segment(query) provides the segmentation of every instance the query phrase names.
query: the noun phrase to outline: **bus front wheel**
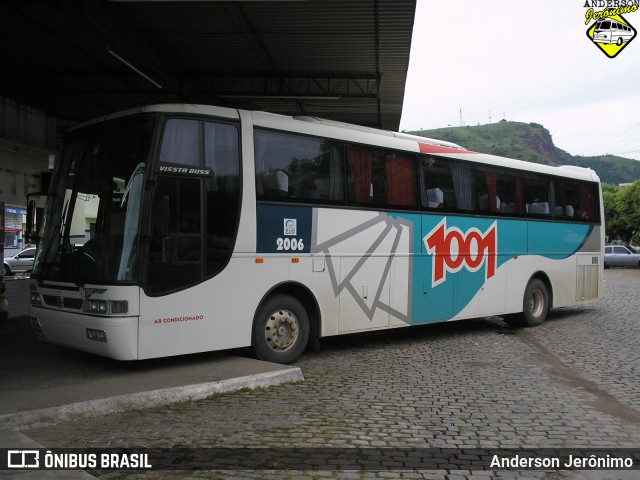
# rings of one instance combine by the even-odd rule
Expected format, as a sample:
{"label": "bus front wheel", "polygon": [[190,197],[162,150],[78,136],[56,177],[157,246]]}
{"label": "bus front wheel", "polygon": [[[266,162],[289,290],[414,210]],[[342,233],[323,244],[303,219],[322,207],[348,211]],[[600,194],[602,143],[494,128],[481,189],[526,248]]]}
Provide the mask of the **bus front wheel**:
{"label": "bus front wheel", "polygon": [[540,279],[534,278],[528,284],[523,297],[523,309],[522,313],[508,316],[504,319],[511,325],[516,326],[533,327],[542,324],[546,319],[549,309],[549,294],[546,284]]}
{"label": "bus front wheel", "polygon": [[289,364],[300,358],[306,348],[309,339],[310,331],[309,317],[305,308],[301,302],[288,295],[277,294],[269,298],[259,309],[254,320],[252,334],[252,348],[258,358],[271,362]]}

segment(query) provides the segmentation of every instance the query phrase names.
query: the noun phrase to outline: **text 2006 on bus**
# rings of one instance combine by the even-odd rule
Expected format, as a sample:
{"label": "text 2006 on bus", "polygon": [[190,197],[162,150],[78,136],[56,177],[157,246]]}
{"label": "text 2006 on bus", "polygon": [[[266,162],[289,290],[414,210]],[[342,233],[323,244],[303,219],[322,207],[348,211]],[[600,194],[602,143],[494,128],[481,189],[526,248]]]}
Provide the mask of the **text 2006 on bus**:
{"label": "text 2006 on bus", "polygon": [[204,106],[158,105],[127,111],[78,126],[68,133],[50,186],[31,283],[31,324],[38,334],[52,342],[124,361],[250,346],[260,359],[288,363],[297,360],[309,343],[328,336],[495,315],[532,327],[543,322],[550,308],[572,306],[603,294],[602,250],[604,233],[600,183],[593,171],[575,167],[552,167],[472,152],[451,143],[316,119]]}

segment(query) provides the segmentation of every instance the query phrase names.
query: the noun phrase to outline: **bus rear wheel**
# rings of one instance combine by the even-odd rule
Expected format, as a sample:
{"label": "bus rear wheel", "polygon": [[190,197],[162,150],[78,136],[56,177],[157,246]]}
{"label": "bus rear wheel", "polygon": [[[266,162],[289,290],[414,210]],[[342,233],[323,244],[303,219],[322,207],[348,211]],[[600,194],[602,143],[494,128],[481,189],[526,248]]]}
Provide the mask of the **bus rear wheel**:
{"label": "bus rear wheel", "polygon": [[508,316],[504,318],[510,325],[514,326],[533,327],[542,324],[546,319],[549,309],[549,294],[546,284],[540,279],[534,278],[528,284],[523,297],[523,309],[522,313]]}
{"label": "bus rear wheel", "polygon": [[300,301],[288,295],[277,294],[271,297],[261,305],[254,320],[252,332],[252,348],[258,358],[271,362],[287,364],[295,362],[303,354],[309,340],[310,328],[309,318],[306,309]]}

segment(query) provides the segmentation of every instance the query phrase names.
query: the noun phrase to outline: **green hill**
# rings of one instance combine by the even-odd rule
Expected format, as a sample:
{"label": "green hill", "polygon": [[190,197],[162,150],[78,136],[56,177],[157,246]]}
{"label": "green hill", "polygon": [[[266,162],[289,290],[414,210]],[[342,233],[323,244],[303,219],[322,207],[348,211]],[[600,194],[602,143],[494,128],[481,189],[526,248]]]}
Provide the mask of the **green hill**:
{"label": "green hill", "polygon": [[615,184],[624,183],[630,183],[640,179],[640,161],[611,155],[586,157],[587,156],[573,156],[555,146],[549,131],[540,124],[532,123],[509,122],[504,120],[497,123],[476,126],[454,127],[408,132],[412,134],[454,142],[470,150],[544,164],[555,165],[574,165],[592,168],[599,176],[603,182]]}
{"label": "green hill", "polygon": [[604,156],[596,156],[590,157],[576,156],[572,157],[575,162],[574,164],[579,166],[592,168],[599,176],[602,181],[611,184],[632,183],[640,179],[640,161],[623,157],[610,155]]}

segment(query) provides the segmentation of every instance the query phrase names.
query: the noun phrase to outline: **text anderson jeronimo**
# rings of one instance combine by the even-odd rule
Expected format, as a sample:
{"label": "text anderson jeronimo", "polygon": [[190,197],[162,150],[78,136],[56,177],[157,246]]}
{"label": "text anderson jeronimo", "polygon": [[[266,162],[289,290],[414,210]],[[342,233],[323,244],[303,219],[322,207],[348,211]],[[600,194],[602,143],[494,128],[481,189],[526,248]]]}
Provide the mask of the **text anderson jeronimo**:
{"label": "text anderson jeronimo", "polygon": [[562,463],[560,458],[556,457],[530,457],[517,455],[510,457],[501,457],[497,455],[493,455],[490,467],[493,468],[565,468],[569,469],[592,468],[600,468],[619,469],[632,468],[635,461],[631,458],[625,458],[613,457],[609,455],[599,457],[595,455],[591,455],[587,457],[581,457],[570,455]]}

